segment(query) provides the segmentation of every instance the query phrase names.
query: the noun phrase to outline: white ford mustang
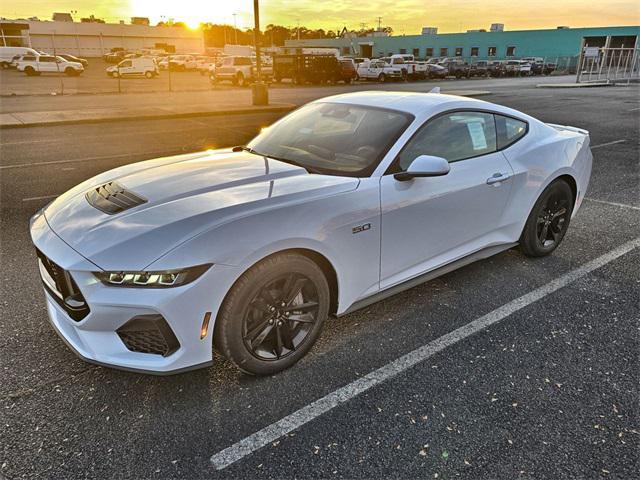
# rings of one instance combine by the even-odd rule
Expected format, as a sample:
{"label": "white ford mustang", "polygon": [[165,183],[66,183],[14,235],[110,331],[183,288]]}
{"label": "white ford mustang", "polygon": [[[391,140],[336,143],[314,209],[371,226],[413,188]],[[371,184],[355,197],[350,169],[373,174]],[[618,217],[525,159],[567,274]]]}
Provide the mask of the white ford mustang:
{"label": "white ford mustang", "polygon": [[56,199],[31,219],[31,236],[36,247],[50,321],[69,347],[85,360],[124,369],[156,373],[172,373],[211,364],[214,346],[241,370],[255,374],[270,374],[291,366],[310,350],[329,314],[339,316],[414,285],[517,245],[529,256],[546,256],[558,246],[584,197],[592,167],[588,132],[577,128],[546,124],[512,109],[478,100],[438,94],[362,92],[326,98],[310,103],[276,122],[244,147],[163,158],[124,166],[89,179]]}

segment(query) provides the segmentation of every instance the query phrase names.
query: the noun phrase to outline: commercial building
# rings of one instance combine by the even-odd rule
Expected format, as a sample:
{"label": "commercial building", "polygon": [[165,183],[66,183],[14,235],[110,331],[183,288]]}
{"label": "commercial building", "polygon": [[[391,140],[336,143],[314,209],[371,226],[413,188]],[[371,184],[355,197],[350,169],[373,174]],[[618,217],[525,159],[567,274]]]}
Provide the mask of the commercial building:
{"label": "commercial building", "polygon": [[560,27],[556,29],[535,30],[503,31],[503,24],[494,24],[489,31],[482,30],[459,33],[438,34],[434,27],[425,28],[422,35],[381,36],[373,35],[360,37],[348,34],[340,38],[309,40],[287,40],[285,46],[289,50],[305,47],[325,47],[338,48],[342,54],[368,58],[385,56],[396,53],[413,55],[418,58],[443,57],[458,57],[468,59],[494,59],[498,60],[527,57],[542,57],[552,61],[563,58],[577,58],[581,51],[582,46],[617,47],[633,48],[639,46],[640,26],[577,28]]}
{"label": "commercial building", "polygon": [[178,26],[150,26],[135,18],[137,24],[88,22],[24,20],[2,20],[0,22],[0,45],[9,46],[25,46],[50,53],[63,52],[83,57],[99,57],[115,48],[122,48],[127,50],[152,49],[162,49],[174,53],[200,53],[204,51],[204,40],[202,31]]}

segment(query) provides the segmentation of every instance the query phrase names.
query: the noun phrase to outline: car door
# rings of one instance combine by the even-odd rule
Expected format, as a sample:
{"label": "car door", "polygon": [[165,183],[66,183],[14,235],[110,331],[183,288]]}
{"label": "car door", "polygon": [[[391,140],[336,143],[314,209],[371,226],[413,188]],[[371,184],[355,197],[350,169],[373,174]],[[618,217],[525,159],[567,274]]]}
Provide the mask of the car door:
{"label": "car door", "polygon": [[133,60],[129,59],[121,62],[120,61],[119,68],[119,74],[122,76],[130,76],[135,73],[135,70],[133,66]]}
{"label": "car door", "polygon": [[[500,234],[504,210],[510,195],[513,171],[506,158],[497,148],[495,121],[491,113],[468,111],[457,111],[443,114],[427,121],[407,143],[387,173],[381,179],[382,237],[381,252],[381,288],[389,287],[495,243],[506,242]],[[420,155],[431,155],[445,158],[450,164],[449,174],[436,177],[416,178],[406,181],[394,179],[394,173],[405,171],[414,159]]]}
{"label": "car door", "polygon": [[58,71],[58,65],[55,57],[51,56],[40,56],[38,60],[38,64],[37,71],[45,73],[50,73]]}

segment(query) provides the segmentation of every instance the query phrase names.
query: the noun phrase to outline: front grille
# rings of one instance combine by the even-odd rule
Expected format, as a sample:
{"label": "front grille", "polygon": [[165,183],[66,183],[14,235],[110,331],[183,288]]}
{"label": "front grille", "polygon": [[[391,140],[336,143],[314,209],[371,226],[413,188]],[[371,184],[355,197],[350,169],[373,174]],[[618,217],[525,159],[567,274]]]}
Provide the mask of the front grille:
{"label": "front grille", "polygon": [[133,318],[120,328],[116,332],[128,350],[139,353],[154,354],[161,355],[165,357],[175,352],[180,346],[179,342],[164,318],[160,315],[141,315]]}
{"label": "front grille", "polygon": [[147,200],[127,190],[116,181],[106,183],[87,192],[86,197],[87,201],[94,207],[108,214],[116,214],[147,202]]}
{"label": "front grille", "polygon": [[38,249],[36,249],[37,256],[42,265],[53,281],[53,285],[42,278],[45,289],[49,292],[51,296],[65,311],[73,320],[80,321],[88,315],[90,310],[79,288],[69,272],[65,270],[52,261]]}

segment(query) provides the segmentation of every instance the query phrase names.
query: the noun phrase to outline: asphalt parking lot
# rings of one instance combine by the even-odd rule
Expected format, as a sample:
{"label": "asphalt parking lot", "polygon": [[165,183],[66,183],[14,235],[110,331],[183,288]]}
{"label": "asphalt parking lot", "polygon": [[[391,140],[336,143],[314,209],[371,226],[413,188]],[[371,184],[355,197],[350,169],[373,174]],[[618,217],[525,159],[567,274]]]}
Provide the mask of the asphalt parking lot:
{"label": "asphalt parking lot", "polygon": [[[318,345],[295,368],[266,379],[242,375],[220,356],[211,368],[169,377],[155,377],[122,372],[86,364],[69,351],[48,324],[35,256],[27,230],[29,217],[55,196],[88,177],[123,164],[159,156],[244,143],[278,115],[257,114],[0,130],[0,256],[1,260],[0,351],[0,477],[13,478],[470,478],[635,478],[640,468],[640,247],[639,87],[537,90],[532,84],[502,84],[483,99],[517,108],[548,122],[590,129],[595,160],[587,198],[560,248],[550,257],[534,260],[512,250],[466,267],[347,316],[328,321]],[[371,373],[414,351],[422,352],[413,365],[399,368],[358,395],[354,385]],[[310,404],[339,390],[345,395],[324,413]],[[231,450],[236,461],[225,466],[220,453],[247,438],[244,449]],[[280,419],[299,423],[301,417],[289,417],[302,408],[305,416],[297,429],[278,428]],[[264,429],[287,433],[261,441],[252,435]],[[486,318],[493,319],[487,328],[475,328]]]}

